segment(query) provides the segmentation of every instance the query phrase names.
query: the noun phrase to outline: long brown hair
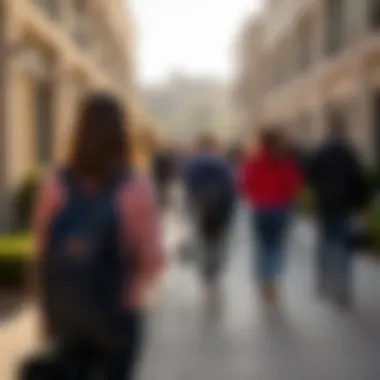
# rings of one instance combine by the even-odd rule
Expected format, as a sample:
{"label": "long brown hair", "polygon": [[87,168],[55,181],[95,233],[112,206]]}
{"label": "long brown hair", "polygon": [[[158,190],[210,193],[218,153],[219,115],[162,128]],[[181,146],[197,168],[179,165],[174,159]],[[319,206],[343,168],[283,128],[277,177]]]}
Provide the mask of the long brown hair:
{"label": "long brown hair", "polygon": [[116,169],[128,163],[130,156],[130,145],[129,132],[130,126],[122,106],[116,98],[110,94],[101,92],[97,92],[88,95],[83,101],[80,108],[78,120],[74,134],[73,147],[69,161],[69,166],[77,176],[88,178],[97,182],[103,182]]}

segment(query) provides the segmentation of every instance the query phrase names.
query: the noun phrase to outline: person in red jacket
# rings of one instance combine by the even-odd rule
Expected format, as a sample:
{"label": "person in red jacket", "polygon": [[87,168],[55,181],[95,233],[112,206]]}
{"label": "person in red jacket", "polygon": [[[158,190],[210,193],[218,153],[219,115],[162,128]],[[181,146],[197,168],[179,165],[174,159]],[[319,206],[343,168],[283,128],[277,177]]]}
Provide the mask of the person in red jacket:
{"label": "person in red jacket", "polygon": [[291,211],[301,186],[301,176],[300,171],[296,163],[287,152],[284,139],[279,129],[272,128],[263,130],[258,151],[243,160],[238,175],[239,187],[243,198],[253,210],[252,220],[258,249],[256,266],[258,279],[261,289],[261,296],[265,302],[276,303],[278,295],[278,280],[283,268],[284,250],[284,239]]}

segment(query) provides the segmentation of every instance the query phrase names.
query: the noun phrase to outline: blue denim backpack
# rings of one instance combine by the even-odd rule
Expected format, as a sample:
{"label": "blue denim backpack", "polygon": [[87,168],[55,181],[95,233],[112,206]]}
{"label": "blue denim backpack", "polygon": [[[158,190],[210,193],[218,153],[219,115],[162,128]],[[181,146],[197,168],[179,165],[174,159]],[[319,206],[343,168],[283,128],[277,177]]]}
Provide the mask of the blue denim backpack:
{"label": "blue denim backpack", "polygon": [[63,169],[59,177],[67,190],[66,202],[51,222],[47,235],[45,249],[42,255],[42,287],[43,303],[48,323],[54,337],[60,340],[75,341],[79,339],[98,345],[111,347],[121,344],[119,337],[123,314],[122,305],[122,293],[130,267],[126,261],[127,253],[121,251],[119,229],[115,198],[117,190],[129,179],[125,169],[112,176],[105,186],[93,195],[86,194],[68,169]]}

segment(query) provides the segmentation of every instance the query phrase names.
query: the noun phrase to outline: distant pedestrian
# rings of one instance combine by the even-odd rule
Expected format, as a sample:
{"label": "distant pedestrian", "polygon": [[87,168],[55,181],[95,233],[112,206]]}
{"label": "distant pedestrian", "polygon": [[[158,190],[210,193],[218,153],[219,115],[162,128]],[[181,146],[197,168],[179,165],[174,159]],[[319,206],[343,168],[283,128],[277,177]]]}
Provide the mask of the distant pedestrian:
{"label": "distant pedestrian", "polygon": [[163,144],[156,144],[153,150],[151,155],[152,161],[152,173],[157,187],[158,193],[158,197],[160,205],[162,209],[166,209],[170,204],[170,191],[175,177],[176,167],[176,157],[173,150]]}
{"label": "distant pedestrian", "polygon": [[294,141],[288,141],[287,144],[287,148],[291,157],[297,164],[303,176],[307,175],[306,174],[310,151],[309,153],[309,149]]}
{"label": "distant pedestrian", "polygon": [[235,143],[229,147],[226,153],[227,160],[228,160],[232,168],[235,170],[238,166],[242,158],[243,154],[243,148],[242,144],[238,143]]}
{"label": "distant pedestrian", "polygon": [[316,151],[313,156],[308,169],[309,182],[316,198],[316,208],[319,237],[316,268],[317,290],[320,296],[332,296],[339,305],[346,307],[350,306],[352,302],[352,263],[353,253],[349,243],[350,239],[352,217],[363,208],[367,200],[366,187],[362,169],[357,153],[348,141],[345,130],[345,121],[340,115],[331,115],[331,126],[327,138]]}
{"label": "distant pedestrian", "polygon": [[197,142],[197,153],[189,159],[184,171],[184,182],[186,194],[189,202],[189,207],[194,217],[195,228],[197,232],[197,237],[201,247],[200,256],[201,273],[209,306],[218,306],[221,296],[219,283],[226,259],[228,243],[230,235],[230,226],[234,210],[235,198],[235,187],[233,175],[227,162],[218,152],[215,139],[209,135],[202,135]]}
{"label": "distant pedestrian", "polygon": [[146,297],[162,267],[163,261],[163,252],[160,242],[158,217],[153,188],[146,176],[134,170],[131,158],[129,133],[131,126],[117,100],[107,94],[97,93],[88,96],[84,101],[76,128],[73,150],[68,162],[61,168],[48,175],[37,199],[34,231],[38,269],[38,300],[47,337],[57,349],[56,358],[63,378],[83,380],[95,377],[112,380],[134,379],[136,366],[140,358],[144,334]]}
{"label": "distant pedestrian", "polygon": [[256,256],[257,260],[253,264],[257,271],[257,277],[260,287],[260,293],[264,302],[270,304],[276,304],[278,300],[278,288],[280,277],[283,271],[285,255],[284,249],[285,237],[289,221],[296,198],[301,186],[301,177],[299,169],[296,163],[290,156],[285,147],[280,127],[272,127],[263,130],[261,137],[261,146],[258,147],[258,151],[244,160],[241,166],[239,176],[239,182],[242,195],[252,209],[252,226],[258,249]]}

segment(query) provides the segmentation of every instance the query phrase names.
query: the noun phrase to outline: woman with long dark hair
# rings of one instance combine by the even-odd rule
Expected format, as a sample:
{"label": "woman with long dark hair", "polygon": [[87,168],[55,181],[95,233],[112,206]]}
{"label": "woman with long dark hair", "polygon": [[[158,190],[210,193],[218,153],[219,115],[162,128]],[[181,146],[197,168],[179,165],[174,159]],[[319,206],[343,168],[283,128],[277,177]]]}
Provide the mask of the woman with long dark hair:
{"label": "woman with long dark hair", "polygon": [[95,93],[88,96],[81,105],[79,118],[74,131],[73,149],[65,166],[47,175],[37,200],[34,224],[34,232],[39,269],[39,299],[44,323],[57,350],[57,359],[68,379],[88,379],[98,372],[102,379],[121,380],[134,378],[135,366],[140,356],[144,327],[144,312],[147,293],[163,265],[163,252],[160,240],[157,208],[153,188],[147,177],[134,170],[131,160],[130,121],[115,97],[105,93]]}

